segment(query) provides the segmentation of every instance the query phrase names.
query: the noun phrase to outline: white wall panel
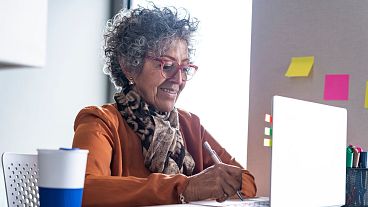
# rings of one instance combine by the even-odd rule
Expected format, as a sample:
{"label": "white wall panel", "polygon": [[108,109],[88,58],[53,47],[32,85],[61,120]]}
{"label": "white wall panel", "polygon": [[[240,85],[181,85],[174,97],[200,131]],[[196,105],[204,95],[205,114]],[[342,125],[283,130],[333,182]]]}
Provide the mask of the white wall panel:
{"label": "white wall panel", "polygon": [[40,66],[44,66],[46,61],[46,52],[47,8],[47,0],[1,0],[0,5],[0,65]]}

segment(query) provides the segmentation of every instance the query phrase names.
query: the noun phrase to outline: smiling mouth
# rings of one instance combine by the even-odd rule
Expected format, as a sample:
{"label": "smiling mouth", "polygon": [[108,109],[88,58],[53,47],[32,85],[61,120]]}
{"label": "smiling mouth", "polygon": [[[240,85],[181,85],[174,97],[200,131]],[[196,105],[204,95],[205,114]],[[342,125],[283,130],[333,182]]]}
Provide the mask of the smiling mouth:
{"label": "smiling mouth", "polygon": [[161,90],[167,93],[172,94],[176,94],[179,92],[177,90],[165,88],[161,88]]}

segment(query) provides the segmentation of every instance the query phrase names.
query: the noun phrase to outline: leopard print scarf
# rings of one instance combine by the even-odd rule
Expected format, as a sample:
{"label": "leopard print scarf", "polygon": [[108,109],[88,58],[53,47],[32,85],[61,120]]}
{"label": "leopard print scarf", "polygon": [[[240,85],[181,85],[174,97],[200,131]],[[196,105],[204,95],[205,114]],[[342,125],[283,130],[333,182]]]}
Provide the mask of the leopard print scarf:
{"label": "leopard print scarf", "polygon": [[153,107],[148,105],[132,87],[128,86],[114,96],[119,111],[128,124],[135,132],[141,140],[145,166],[152,172],[154,173],[175,174],[182,173],[186,175],[192,175],[195,163],[192,157],[184,146],[184,141],[179,128],[178,110],[175,107],[170,113],[164,113],[156,111]]}

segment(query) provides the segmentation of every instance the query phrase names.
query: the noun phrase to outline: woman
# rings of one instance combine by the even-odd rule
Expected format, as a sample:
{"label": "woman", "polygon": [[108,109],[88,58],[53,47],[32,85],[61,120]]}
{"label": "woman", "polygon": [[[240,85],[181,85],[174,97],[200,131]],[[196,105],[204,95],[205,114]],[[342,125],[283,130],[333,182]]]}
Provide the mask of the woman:
{"label": "woman", "polygon": [[[172,8],[157,8],[154,4],[152,9],[139,8],[127,12],[121,11],[108,23],[105,38],[106,73],[110,75],[111,79],[119,91],[114,97],[116,103],[97,107],[86,107],[76,116],[73,146],[89,150],[83,199],[83,206],[134,206],[179,203],[207,199],[216,199],[221,202],[235,195],[238,189],[247,197],[255,197],[256,189],[253,176],[241,167],[214,139],[202,126],[197,116],[174,107],[179,95],[198,68],[189,61],[193,51],[191,42],[198,23],[188,15],[181,17],[177,14],[177,10]],[[210,156],[202,147],[205,140],[209,143],[224,163],[214,164]]]}

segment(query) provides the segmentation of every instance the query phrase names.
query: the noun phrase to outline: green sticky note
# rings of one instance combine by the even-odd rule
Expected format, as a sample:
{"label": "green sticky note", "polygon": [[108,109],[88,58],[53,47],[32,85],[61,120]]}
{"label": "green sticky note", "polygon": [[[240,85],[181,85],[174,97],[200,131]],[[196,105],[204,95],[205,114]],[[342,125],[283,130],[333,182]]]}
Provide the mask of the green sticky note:
{"label": "green sticky note", "polygon": [[265,129],[264,134],[268,136],[271,136],[272,134],[272,129],[268,127],[265,127]]}
{"label": "green sticky note", "polygon": [[292,57],[289,67],[286,73],[285,74],[286,77],[305,77],[309,76],[311,70],[314,63],[314,56],[307,56],[305,57]]}

